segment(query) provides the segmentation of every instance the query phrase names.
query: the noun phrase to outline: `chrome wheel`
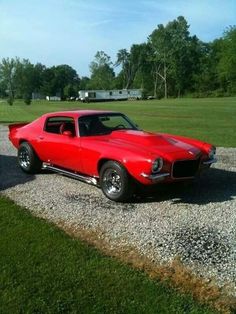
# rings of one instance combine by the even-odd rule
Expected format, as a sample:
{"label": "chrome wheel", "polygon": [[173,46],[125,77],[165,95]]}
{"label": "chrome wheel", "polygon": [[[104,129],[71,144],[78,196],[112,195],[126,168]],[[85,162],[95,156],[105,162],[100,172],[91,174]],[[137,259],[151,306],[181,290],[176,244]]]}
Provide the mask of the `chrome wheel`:
{"label": "chrome wheel", "polygon": [[26,149],[28,148],[22,147],[19,153],[19,162],[21,167],[26,169],[29,168],[30,164],[30,155],[28,150]]}
{"label": "chrome wheel", "polygon": [[31,145],[27,142],[22,142],[19,147],[18,152],[18,163],[22,170],[27,173],[32,173],[30,174],[36,173],[40,171],[42,167],[42,162],[34,151]]}
{"label": "chrome wheel", "polygon": [[103,180],[104,186],[108,194],[117,194],[121,192],[122,184],[121,178],[120,176],[115,169],[111,169],[109,168],[107,169],[106,169],[103,176]]}
{"label": "chrome wheel", "polygon": [[99,178],[101,188],[103,192],[106,197],[113,201],[122,202],[126,201],[133,196],[133,185],[131,181],[131,178],[128,173],[126,169],[119,163],[117,161],[109,160],[103,164],[99,172],[100,180]]}

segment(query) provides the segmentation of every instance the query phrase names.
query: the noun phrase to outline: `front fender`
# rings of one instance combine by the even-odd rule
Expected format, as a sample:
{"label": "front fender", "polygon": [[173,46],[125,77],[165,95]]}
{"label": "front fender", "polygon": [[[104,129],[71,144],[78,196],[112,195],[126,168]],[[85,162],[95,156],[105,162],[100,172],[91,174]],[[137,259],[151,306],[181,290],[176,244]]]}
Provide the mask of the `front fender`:
{"label": "front fender", "polygon": [[118,162],[123,165],[128,172],[131,176],[138,180],[142,177],[139,175],[143,172],[150,172],[151,168],[151,164],[154,157],[148,152],[141,152],[137,149],[133,149],[131,150],[126,147],[122,147],[108,142],[102,141],[94,141],[88,138],[81,140],[81,149],[82,171],[85,173],[92,176],[99,176],[99,166],[103,161],[108,160],[113,160]]}

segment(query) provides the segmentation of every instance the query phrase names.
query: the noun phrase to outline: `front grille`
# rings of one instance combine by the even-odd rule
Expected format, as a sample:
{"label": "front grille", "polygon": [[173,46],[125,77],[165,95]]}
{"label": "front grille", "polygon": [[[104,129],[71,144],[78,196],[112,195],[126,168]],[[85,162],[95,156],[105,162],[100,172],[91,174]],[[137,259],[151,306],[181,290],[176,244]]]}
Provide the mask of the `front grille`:
{"label": "front grille", "polygon": [[200,159],[196,159],[198,160],[188,160],[176,161],[173,166],[173,170],[172,175],[174,178],[178,178],[191,177],[195,176],[197,172],[199,167]]}

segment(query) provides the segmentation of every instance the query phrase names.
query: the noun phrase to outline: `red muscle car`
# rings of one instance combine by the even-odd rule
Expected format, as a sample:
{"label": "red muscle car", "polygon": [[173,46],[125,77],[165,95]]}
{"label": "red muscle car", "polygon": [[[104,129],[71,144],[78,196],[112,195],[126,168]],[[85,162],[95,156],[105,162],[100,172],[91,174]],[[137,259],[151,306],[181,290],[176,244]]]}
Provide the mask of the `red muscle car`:
{"label": "red muscle car", "polygon": [[18,151],[18,161],[22,170],[28,173],[35,173],[42,169],[47,169],[85,181],[100,186],[104,194],[110,199],[116,201],[125,201],[133,195],[135,184],[151,185],[163,182],[170,182],[189,179],[195,177],[203,168],[207,168],[216,161],[215,155],[216,149],[210,144],[194,139],[168,134],[143,132],[124,114],[115,112],[91,110],[79,110],[77,111],[69,111],[49,113],[42,116],[33,122],[9,125],[9,138]]}

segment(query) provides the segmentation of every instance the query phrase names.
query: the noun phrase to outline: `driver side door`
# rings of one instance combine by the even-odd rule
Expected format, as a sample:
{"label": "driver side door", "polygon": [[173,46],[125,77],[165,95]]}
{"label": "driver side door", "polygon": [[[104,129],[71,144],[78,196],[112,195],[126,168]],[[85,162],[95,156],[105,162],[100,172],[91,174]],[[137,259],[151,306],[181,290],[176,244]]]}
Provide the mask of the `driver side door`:
{"label": "driver side door", "polygon": [[[54,116],[46,119],[44,129],[42,134],[39,139],[40,150],[44,153],[43,160],[51,164],[52,165],[57,166],[71,170],[77,171],[81,171],[80,148],[80,140],[75,124],[74,118],[70,117],[62,116]],[[70,130],[66,130],[66,128],[61,127],[65,125],[70,126]],[[69,131],[71,132],[64,132]]]}

